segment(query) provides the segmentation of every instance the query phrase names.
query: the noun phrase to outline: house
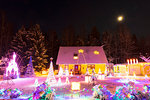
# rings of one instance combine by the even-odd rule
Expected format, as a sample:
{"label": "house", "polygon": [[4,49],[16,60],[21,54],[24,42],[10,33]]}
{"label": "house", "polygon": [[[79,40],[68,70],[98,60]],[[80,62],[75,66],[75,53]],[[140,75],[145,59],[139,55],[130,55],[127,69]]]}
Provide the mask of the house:
{"label": "house", "polygon": [[106,69],[106,65],[108,62],[104,51],[102,46],[78,46],[73,47],[60,47],[59,50],[56,64],[59,65],[59,69],[61,66],[63,70],[68,69],[70,73],[71,71],[75,74],[85,74],[88,67],[90,74],[93,68],[94,68],[96,73],[98,73],[99,69],[101,69],[101,71],[103,74]]}

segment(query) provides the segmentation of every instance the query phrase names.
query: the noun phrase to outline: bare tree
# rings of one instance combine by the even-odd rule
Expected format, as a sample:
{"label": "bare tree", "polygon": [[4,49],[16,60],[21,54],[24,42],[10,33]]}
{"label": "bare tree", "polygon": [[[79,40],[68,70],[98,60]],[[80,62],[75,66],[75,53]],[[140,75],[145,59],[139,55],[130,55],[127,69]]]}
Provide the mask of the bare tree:
{"label": "bare tree", "polygon": [[73,46],[74,45],[75,35],[75,28],[74,30],[73,26],[68,26],[70,27],[66,28],[63,30],[62,41],[61,45],[66,46]]}
{"label": "bare tree", "polygon": [[10,42],[12,38],[13,29],[12,24],[9,23],[6,19],[5,13],[2,11],[0,11],[0,56],[4,56],[5,54],[6,52],[7,54],[8,47]]}
{"label": "bare tree", "polygon": [[100,40],[100,34],[95,25],[92,29],[91,33],[89,35],[88,39],[89,45],[94,46],[96,46],[101,45]]}
{"label": "bare tree", "polygon": [[109,31],[105,31],[107,32],[103,32],[102,37],[102,44],[106,55],[109,62],[113,62],[114,59],[112,57],[113,50],[111,49],[113,49],[112,42],[112,33]]}

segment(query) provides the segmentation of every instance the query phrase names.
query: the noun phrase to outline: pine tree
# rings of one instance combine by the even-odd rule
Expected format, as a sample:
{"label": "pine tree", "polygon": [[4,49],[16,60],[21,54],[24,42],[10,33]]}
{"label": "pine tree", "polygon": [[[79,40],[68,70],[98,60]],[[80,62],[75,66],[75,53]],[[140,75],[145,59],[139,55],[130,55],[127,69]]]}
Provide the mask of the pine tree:
{"label": "pine tree", "polygon": [[85,26],[82,26],[80,29],[80,31],[78,35],[76,36],[75,37],[75,43],[74,41],[75,46],[85,46],[86,44],[86,36],[85,38],[86,34],[86,31]]}
{"label": "pine tree", "polygon": [[48,75],[46,81],[49,85],[50,82],[56,82],[56,80],[54,74],[53,67],[53,63],[52,62],[53,58],[50,58],[51,62],[50,60],[50,66]]}
{"label": "pine tree", "polygon": [[33,53],[32,55],[33,59],[33,63],[36,71],[41,72],[42,72],[42,70],[46,69],[46,64],[48,63],[47,59],[48,55],[46,55],[47,49],[45,47],[45,37],[44,37],[42,32],[40,31],[40,27],[37,23],[36,25],[30,28],[29,32],[33,34],[33,37],[31,38],[33,45],[32,49]]}
{"label": "pine tree", "polygon": [[9,53],[11,54],[12,52],[16,52],[18,59],[17,57],[17,62],[20,64],[18,65],[23,67],[19,68],[21,73],[24,73],[26,68],[23,66],[27,66],[25,65],[29,62],[27,62],[31,54],[32,54],[30,48],[31,50],[32,44],[29,40],[30,37],[27,36],[31,33],[27,33],[26,29],[22,26],[23,27],[19,30],[18,31],[14,37],[12,41],[10,46],[10,50],[8,51],[8,55]]}
{"label": "pine tree", "polygon": [[35,76],[35,75],[32,62],[32,57],[30,56],[29,64],[28,64],[25,75],[26,76],[30,77]]}
{"label": "pine tree", "polygon": [[85,44],[83,39],[78,35],[77,34],[75,42],[75,46],[84,46]]}
{"label": "pine tree", "polygon": [[63,30],[62,41],[61,45],[66,46],[73,46],[74,44],[74,42],[75,38],[74,40],[75,35],[75,31],[73,27],[74,26],[68,26],[70,27],[66,28]]}
{"label": "pine tree", "polygon": [[7,52],[9,48],[8,48],[12,38],[13,30],[12,24],[8,22],[7,18],[6,20],[5,12],[1,10],[0,11],[0,56],[5,56],[5,55]]}

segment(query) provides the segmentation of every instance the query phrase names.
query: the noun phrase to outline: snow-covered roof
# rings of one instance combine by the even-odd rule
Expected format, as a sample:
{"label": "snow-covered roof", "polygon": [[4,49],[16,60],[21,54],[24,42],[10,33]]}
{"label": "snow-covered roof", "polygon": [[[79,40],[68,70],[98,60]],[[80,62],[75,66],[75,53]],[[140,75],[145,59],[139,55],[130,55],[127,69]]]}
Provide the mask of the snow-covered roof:
{"label": "snow-covered roof", "polygon": [[[58,65],[59,64],[97,64],[104,63],[108,63],[106,56],[102,47],[100,46],[81,46],[77,47],[60,47],[59,50],[56,64]],[[79,59],[75,59],[72,57],[77,56],[78,58]],[[97,53],[94,53],[95,52]]]}

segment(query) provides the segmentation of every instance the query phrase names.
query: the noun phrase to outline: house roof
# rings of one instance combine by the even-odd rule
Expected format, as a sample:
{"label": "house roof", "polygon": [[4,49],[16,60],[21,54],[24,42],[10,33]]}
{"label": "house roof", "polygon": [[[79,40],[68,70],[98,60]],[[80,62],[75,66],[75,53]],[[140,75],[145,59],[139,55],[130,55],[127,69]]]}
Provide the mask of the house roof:
{"label": "house roof", "polygon": [[[58,65],[59,64],[88,64],[103,63],[108,63],[106,56],[102,47],[100,46],[82,46],[78,47],[60,47],[59,50],[56,64]],[[79,59],[75,59],[73,58],[75,54],[75,57],[77,54],[78,58]],[[94,51],[98,53],[96,55],[94,52]],[[81,53],[82,51],[83,49],[83,53]],[[81,52],[78,51],[81,50]]]}

